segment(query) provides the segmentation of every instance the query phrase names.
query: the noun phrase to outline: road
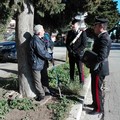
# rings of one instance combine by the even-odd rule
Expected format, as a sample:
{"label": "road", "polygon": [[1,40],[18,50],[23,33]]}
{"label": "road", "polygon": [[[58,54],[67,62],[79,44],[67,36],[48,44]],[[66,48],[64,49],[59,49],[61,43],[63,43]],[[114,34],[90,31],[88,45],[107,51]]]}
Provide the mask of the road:
{"label": "road", "polygon": [[66,61],[66,47],[54,47],[53,52],[54,53],[53,56],[55,58],[56,62],[58,61],[56,60],[57,58],[60,63],[60,60]]}
{"label": "road", "polygon": [[[105,98],[104,107],[105,113],[104,120],[120,120],[120,43],[113,43],[111,49],[109,59],[110,75],[106,77],[105,82]],[[101,120],[101,115],[90,115],[86,114],[86,113],[83,109],[80,120]],[[92,101],[91,95],[91,91],[89,88],[89,91],[85,100],[86,105],[87,104],[90,104]]]}
{"label": "road", "polygon": [[[1,79],[3,77],[8,77],[11,73],[15,73],[16,74],[18,70],[18,64],[16,63],[11,63],[7,62],[5,63],[0,63],[0,75]],[[54,47],[54,51],[53,49],[54,55],[53,53],[54,58],[58,59],[56,61],[55,59],[55,64],[64,63],[62,62],[66,60],[66,48],[64,47]]]}
{"label": "road", "polygon": [[119,44],[115,44],[115,42],[112,47],[112,49],[109,59],[110,57],[110,74],[106,79],[106,86],[107,90],[106,88],[105,101],[105,115],[104,120],[120,120],[120,42]]}

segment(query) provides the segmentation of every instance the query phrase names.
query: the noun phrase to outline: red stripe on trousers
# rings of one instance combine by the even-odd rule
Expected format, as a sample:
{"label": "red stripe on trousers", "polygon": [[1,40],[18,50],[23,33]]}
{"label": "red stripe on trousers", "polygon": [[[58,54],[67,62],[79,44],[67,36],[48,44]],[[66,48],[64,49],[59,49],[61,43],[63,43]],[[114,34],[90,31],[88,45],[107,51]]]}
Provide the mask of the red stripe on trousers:
{"label": "red stripe on trousers", "polygon": [[82,63],[82,80],[84,83],[84,65]]}
{"label": "red stripe on trousers", "polygon": [[99,86],[98,88],[99,84],[99,76],[97,74],[96,79],[96,99],[97,105],[98,109],[97,107],[97,112],[100,112],[100,105],[99,92]]}

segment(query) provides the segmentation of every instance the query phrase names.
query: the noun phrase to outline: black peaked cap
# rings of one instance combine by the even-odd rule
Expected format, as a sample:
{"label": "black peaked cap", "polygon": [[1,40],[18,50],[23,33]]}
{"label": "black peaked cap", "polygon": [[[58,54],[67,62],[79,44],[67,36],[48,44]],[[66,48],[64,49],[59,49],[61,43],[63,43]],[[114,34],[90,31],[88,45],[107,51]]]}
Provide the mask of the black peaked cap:
{"label": "black peaked cap", "polygon": [[108,23],[108,19],[107,18],[97,17],[95,19],[95,23]]}
{"label": "black peaked cap", "polygon": [[72,22],[72,24],[76,24],[74,23],[81,21],[77,19],[73,19]]}

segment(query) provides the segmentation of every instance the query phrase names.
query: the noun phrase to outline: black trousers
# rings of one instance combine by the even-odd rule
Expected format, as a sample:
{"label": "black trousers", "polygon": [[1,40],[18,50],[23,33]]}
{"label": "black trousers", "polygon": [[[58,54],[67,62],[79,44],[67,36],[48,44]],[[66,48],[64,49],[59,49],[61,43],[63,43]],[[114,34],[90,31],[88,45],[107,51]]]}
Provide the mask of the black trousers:
{"label": "black trousers", "polygon": [[84,83],[84,73],[83,64],[80,59],[73,56],[74,55],[69,55],[69,59],[70,73],[70,79],[73,80],[74,80],[75,66],[76,63],[77,67],[78,70],[80,83]]}
{"label": "black trousers", "polygon": [[96,72],[91,72],[91,90],[93,103],[91,104],[93,104],[96,111],[99,112],[103,112],[104,110],[104,103],[103,88],[103,84],[105,77],[106,76],[101,76],[95,73]]}

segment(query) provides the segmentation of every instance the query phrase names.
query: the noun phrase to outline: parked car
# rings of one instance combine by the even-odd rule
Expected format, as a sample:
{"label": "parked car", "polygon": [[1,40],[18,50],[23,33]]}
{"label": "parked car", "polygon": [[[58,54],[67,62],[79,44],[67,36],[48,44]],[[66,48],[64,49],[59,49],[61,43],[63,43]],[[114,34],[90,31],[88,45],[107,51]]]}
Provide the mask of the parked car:
{"label": "parked car", "polygon": [[0,61],[3,62],[8,62],[9,61],[13,62],[17,62],[17,56],[16,43],[15,41],[6,41],[4,42],[0,42]]}
{"label": "parked car", "polygon": [[118,43],[119,41],[120,43],[120,21],[118,21],[113,28],[108,31],[108,33],[109,33],[112,40],[112,42]]}
{"label": "parked car", "polygon": [[4,33],[4,40],[7,41],[15,41],[15,32],[11,32],[13,33]]}
{"label": "parked car", "polygon": [[56,40],[54,42],[54,46],[57,47],[64,47],[65,45],[65,37],[61,36],[62,35],[57,35]]}

